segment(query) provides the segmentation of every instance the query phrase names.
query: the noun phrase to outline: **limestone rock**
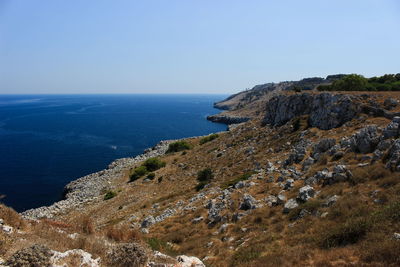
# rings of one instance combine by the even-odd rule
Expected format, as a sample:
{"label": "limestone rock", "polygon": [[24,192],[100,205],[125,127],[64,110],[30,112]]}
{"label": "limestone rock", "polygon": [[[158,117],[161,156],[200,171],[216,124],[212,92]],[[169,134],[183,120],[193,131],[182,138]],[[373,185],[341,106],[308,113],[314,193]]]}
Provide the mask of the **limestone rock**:
{"label": "limestone rock", "polygon": [[257,202],[251,195],[247,194],[245,194],[241,203],[240,204],[239,209],[243,210],[247,210],[256,209],[257,207]]}
{"label": "limestone rock", "polygon": [[201,260],[196,257],[190,256],[181,255],[176,258],[177,262],[178,260],[179,267],[205,267],[205,266]]}
{"label": "limestone rock", "polygon": [[299,189],[299,193],[297,199],[304,202],[308,201],[310,198],[314,197],[315,193],[315,192],[314,188],[308,185],[305,186]]}
{"label": "limestone rock", "polygon": [[293,209],[298,207],[299,206],[295,199],[290,199],[285,203],[283,211],[285,213],[289,213],[289,211]]}

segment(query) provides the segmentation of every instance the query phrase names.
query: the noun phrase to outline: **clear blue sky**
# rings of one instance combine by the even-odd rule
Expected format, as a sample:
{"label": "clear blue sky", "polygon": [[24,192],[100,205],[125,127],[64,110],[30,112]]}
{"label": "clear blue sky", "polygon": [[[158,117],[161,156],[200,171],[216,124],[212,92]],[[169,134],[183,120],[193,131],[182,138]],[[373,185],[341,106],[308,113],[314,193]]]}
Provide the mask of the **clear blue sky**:
{"label": "clear blue sky", "polygon": [[145,0],[141,1],[61,0],[0,0],[0,93],[192,93],[232,93],[257,84],[273,81],[292,80],[313,76],[324,76],[337,73],[358,73],[369,76],[400,72],[400,0],[253,0],[249,1],[223,0]]}

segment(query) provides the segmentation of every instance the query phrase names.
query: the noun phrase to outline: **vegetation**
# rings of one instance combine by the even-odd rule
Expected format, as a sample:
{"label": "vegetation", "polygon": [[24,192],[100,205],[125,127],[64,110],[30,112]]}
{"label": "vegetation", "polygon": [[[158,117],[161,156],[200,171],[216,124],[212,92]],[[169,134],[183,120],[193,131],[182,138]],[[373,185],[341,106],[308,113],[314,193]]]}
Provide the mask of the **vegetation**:
{"label": "vegetation", "polygon": [[209,135],[200,139],[200,145],[202,145],[215,139],[219,137],[219,135],[217,134],[212,134],[210,135]]}
{"label": "vegetation", "polygon": [[141,165],[146,167],[147,171],[151,171],[149,172],[155,171],[166,166],[166,163],[162,161],[158,158],[157,157],[153,157],[146,160],[146,161]]}
{"label": "vegetation", "polygon": [[140,167],[136,167],[133,171],[130,176],[130,182],[132,182],[147,174],[147,172],[148,172],[146,167],[144,166],[138,166]]}
{"label": "vegetation", "polygon": [[130,175],[130,182],[132,182],[148,174],[148,178],[151,180],[154,179],[155,175],[154,173],[149,173],[157,170],[166,166],[166,162],[162,161],[157,157],[147,159],[141,166],[135,168]]}
{"label": "vegetation", "polygon": [[237,183],[241,181],[247,180],[256,172],[247,172],[234,179],[227,182],[223,183],[221,187],[222,189],[226,189],[231,186],[233,186]]}
{"label": "vegetation", "polygon": [[104,200],[108,200],[115,197],[117,194],[117,193],[113,191],[109,191],[105,194],[104,199]]}
{"label": "vegetation", "polygon": [[185,141],[181,140],[183,141],[177,141],[170,144],[169,145],[168,149],[166,153],[170,153],[177,152],[185,150],[191,149],[191,145]]}
{"label": "vegetation", "polygon": [[343,76],[340,80],[335,80],[332,84],[328,85],[319,85],[317,89],[320,91],[400,91],[400,74],[388,74],[378,77],[374,77],[367,79],[361,75],[353,74]]}
{"label": "vegetation", "polygon": [[197,192],[198,191],[202,189],[212,180],[214,176],[212,171],[210,168],[206,168],[198,172],[197,179],[199,183],[198,184],[196,187]]}

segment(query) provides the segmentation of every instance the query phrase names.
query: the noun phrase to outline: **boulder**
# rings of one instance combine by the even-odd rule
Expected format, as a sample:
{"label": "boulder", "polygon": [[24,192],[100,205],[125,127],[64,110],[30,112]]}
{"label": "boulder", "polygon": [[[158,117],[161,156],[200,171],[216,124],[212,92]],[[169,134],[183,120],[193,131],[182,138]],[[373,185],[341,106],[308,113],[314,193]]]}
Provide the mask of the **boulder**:
{"label": "boulder", "polygon": [[351,147],[352,151],[356,152],[365,153],[370,153],[374,151],[380,141],[380,136],[378,131],[378,127],[375,125],[369,125],[359,131],[351,137]]}
{"label": "boulder", "polygon": [[267,197],[266,196],[265,200],[268,206],[270,207],[278,205],[278,201],[277,197],[276,197],[272,195],[271,195]]}
{"label": "boulder", "polygon": [[340,196],[334,195],[330,197],[322,204],[324,205],[322,206],[329,207],[336,203],[339,198],[339,197]]}
{"label": "boulder", "polygon": [[312,156],[316,155],[317,154],[325,153],[326,152],[336,144],[336,140],[332,138],[322,138],[318,143],[313,146]]}
{"label": "boulder", "polygon": [[298,207],[299,206],[295,199],[290,199],[285,203],[283,211],[285,213],[289,213],[290,211],[291,210]]}
{"label": "boulder", "polygon": [[299,193],[297,199],[304,202],[308,201],[310,198],[314,197],[315,193],[315,192],[314,188],[308,185],[304,186],[299,189]]}
{"label": "boulder", "polygon": [[392,170],[393,171],[400,171],[400,139],[396,139],[393,144],[389,150],[388,155],[388,159],[386,164],[386,168],[388,168]]}
{"label": "boulder", "polygon": [[243,200],[240,204],[239,209],[243,210],[247,210],[256,209],[257,207],[257,202],[251,195],[247,194],[245,194],[243,198]]}
{"label": "boulder", "polygon": [[176,258],[177,262],[178,260],[178,265],[176,266],[183,267],[205,267],[205,266],[201,260],[196,257],[190,256],[181,255]]}
{"label": "boulder", "polygon": [[396,138],[399,137],[400,133],[400,117],[394,117],[394,119],[384,128],[383,133],[383,138],[386,139],[394,137]]}
{"label": "boulder", "polygon": [[146,217],[141,224],[141,228],[147,228],[156,223],[156,221],[154,217],[150,215]]}

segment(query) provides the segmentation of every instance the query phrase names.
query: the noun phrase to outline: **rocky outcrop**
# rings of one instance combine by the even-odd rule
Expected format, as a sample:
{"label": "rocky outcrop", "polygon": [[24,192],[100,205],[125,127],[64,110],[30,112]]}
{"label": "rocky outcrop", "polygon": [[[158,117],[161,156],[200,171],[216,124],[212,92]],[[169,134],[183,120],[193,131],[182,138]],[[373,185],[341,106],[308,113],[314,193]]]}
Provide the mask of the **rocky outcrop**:
{"label": "rocky outcrop", "polygon": [[227,125],[233,124],[237,124],[245,122],[246,122],[251,118],[246,117],[236,116],[227,115],[223,114],[217,114],[215,115],[207,116],[207,120],[218,123],[229,124]]}
{"label": "rocky outcrop", "polygon": [[360,107],[357,103],[356,97],[348,95],[336,95],[328,93],[316,94],[302,93],[304,94],[284,95],[274,96],[267,104],[266,111],[264,119],[264,123],[267,124],[279,126],[300,115],[309,115],[309,120],[308,122],[311,127],[316,127],[320,129],[326,130],[338,127],[351,120],[357,116],[361,111]]}

